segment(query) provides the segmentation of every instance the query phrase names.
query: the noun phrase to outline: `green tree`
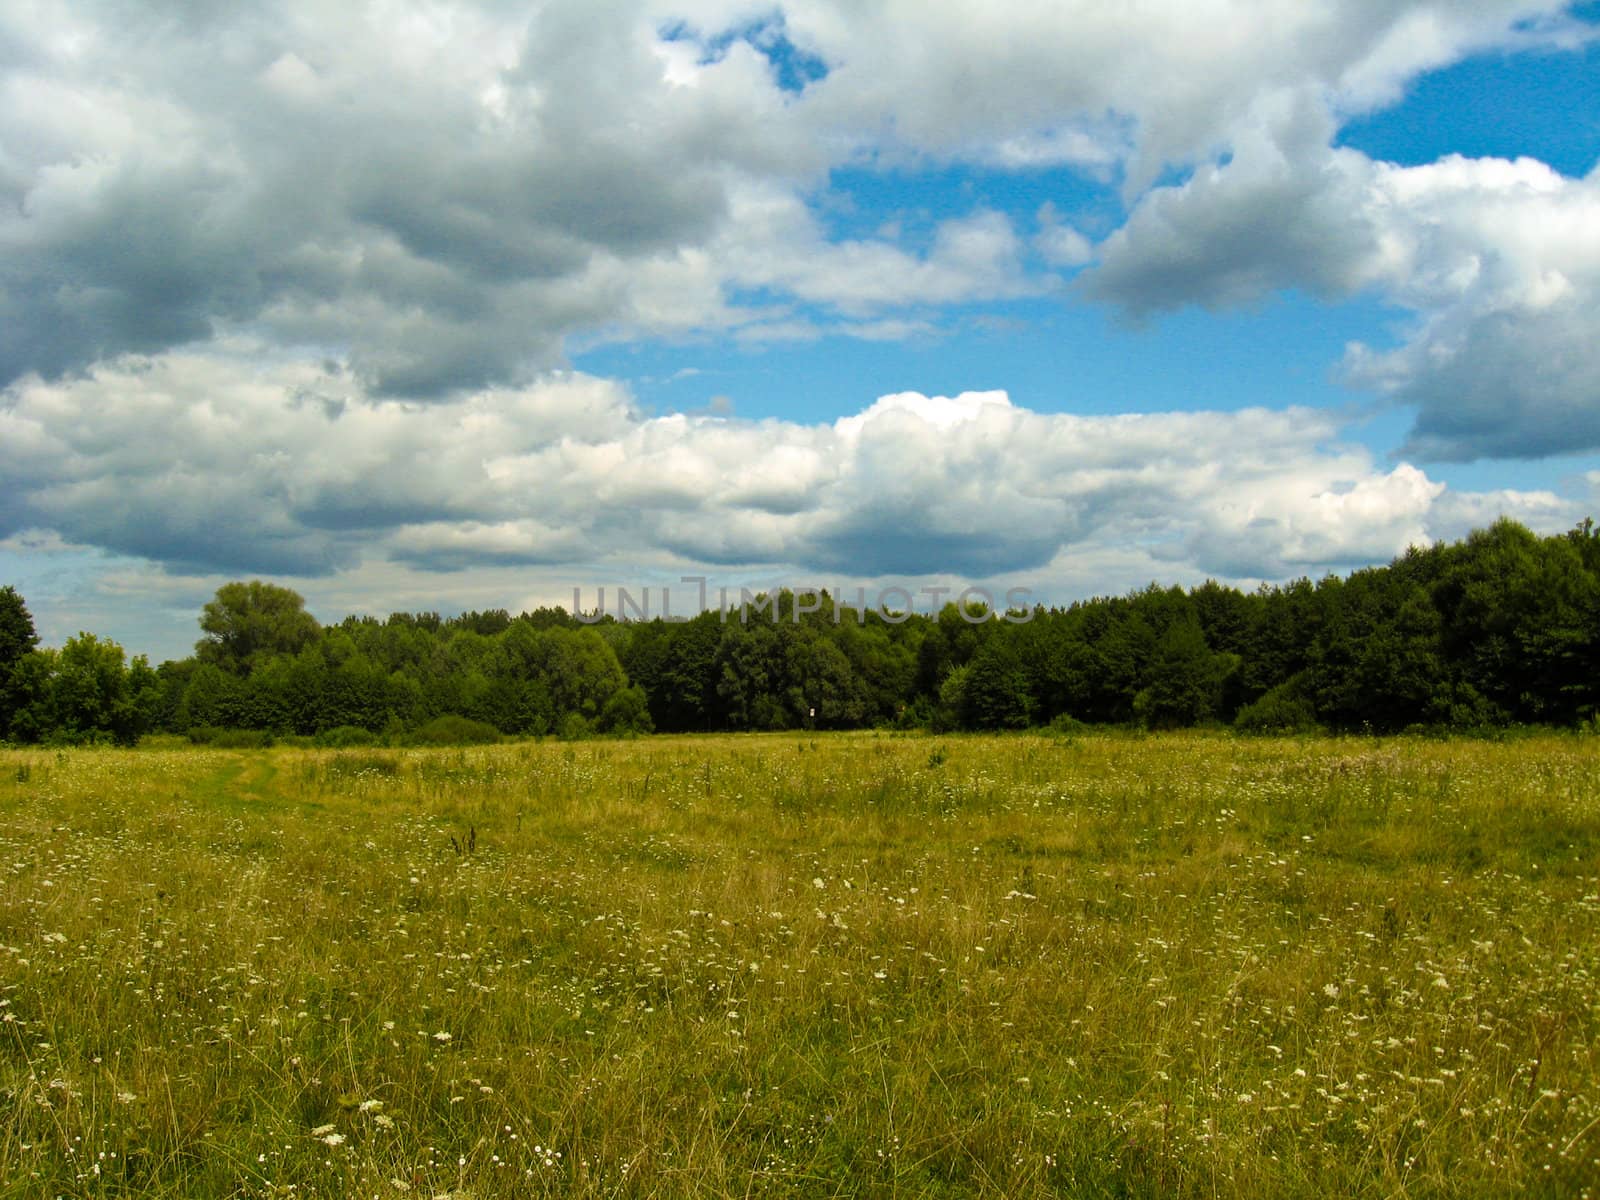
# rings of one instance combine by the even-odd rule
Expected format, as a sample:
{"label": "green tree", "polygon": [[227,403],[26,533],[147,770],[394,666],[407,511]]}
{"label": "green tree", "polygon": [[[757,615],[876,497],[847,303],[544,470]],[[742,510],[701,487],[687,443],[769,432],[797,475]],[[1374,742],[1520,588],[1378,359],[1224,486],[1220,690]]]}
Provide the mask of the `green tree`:
{"label": "green tree", "polygon": [[805,628],[789,646],[790,704],[795,723],[802,725],[814,722],[817,728],[832,728],[859,725],[865,716],[866,702],[846,653],[824,633],[814,628]]}
{"label": "green tree", "polygon": [[989,638],[973,657],[967,668],[967,674],[958,709],[962,725],[968,728],[987,730],[1025,728],[1030,722],[1032,707],[1029,676],[1015,645],[1009,637],[997,635]]}
{"label": "green tree", "polygon": [[199,622],[205,635],[196,645],[197,658],[240,676],[248,673],[264,659],[277,654],[294,655],[315,639],[321,629],[315,619],[305,610],[302,596],[290,589],[257,580],[227,583],[217,590],[216,597],[205,605]]}
{"label": "green tree", "polygon": [[78,741],[103,738],[130,745],[153,726],[161,705],[160,680],[142,655],[127,663],[123,648],[113,641],[82,632],[58,650],[34,651],[20,665],[29,679],[29,701],[15,721],[26,740],[56,739]]}
{"label": "green tree", "polygon": [[640,687],[632,686],[618,690],[605,705],[599,724],[602,731],[621,734],[639,734],[652,732],[653,727],[645,695]]}
{"label": "green tree", "polygon": [[574,629],[554,627],[537,634],[536,676],[548,690],[552,706],[557,714],[577,713],[589,722],[598,718],[613,695],[627,685],[628,681],[612,647],[591,628]]}
{"label": "green tree", "polygon": [[1134,707],[1136,715],[1154,728],[1169,728],[1191,725],[1214,717],[1220,704],[1222,683],[1230,667],[1236,665],[1237,660],[1213,654],[1207,644],[1198,619],[1192,614],[1172,623],[1161,636],[1155,650],[1147,686],[1137,694]]}
{"label": "green tree", "polygon": [[9,585],[0,589],[0,738],[8,735],[13,715],[23,701],[21,682],[12,677],[23,658],[35,649],[38,639],[32,617],[16,589]]}
{"label": "green tree", "polygon": [[[189,676],[182,698],[176,708],[174,722],[179,731],[205,727],[238,726],[244,685],[239,679],[211,663],[200,663]],[[312,732],[309,728],[300,732]]]}

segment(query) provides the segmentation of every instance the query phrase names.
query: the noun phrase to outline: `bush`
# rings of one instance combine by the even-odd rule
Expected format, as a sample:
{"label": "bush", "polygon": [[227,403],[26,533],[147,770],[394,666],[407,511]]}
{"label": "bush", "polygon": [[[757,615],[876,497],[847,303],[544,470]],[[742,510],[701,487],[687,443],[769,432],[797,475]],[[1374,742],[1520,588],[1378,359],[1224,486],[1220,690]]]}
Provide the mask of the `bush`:
{"label": "bush", "polygon": [[1068,713],[1062,712],[1052,719],[1047,728],[1047,732],[1060,736],[1078,736],[1089,732],[1089,726]]}
{"label": "bush", "polygon": [[929,728],[932,724],[935,716],[934,707],[930,699],[924,695],[918,695],[909,703],[901,706],[893,726],[897,730],[906,731]]}
{"label": "bush", "polygon": [[1291,733],[1312,731],[1317,727],[1316,714],[1311,702],[1291,688],[1291,684],[1284,684],[1270,690],[1255,701],[1242,707],[1235,718],[1234,725],[1239,731],[1256,734]]}
{"label": "bush", "polygon": [[606,704],[600,717],[600,728],[605,732],[627,736],[653,732],[653,723],[649,713],[646,695],[642,688],[636,685],[617,691]]}
{"label": "bush", "polygon": [[316,735],[315,744],[320,747],[331,748],[342,748],[372,746],[378,743],[378,736],[362,726],[344,725],[324,730]]}
{"label": "bush", "polygon": [[221,749],[258,749],[272,746],[276,740],[270,731],[196,726],[188,731],[189,740],[195,744],[206,745]]}
{"label": "bush", "polygon": [[495,726],[456,715],[446,715],[435,718],[411,733],[406,739],[409,744],[423,746],[455,746],[489,744],[501,741],[500,732]]}

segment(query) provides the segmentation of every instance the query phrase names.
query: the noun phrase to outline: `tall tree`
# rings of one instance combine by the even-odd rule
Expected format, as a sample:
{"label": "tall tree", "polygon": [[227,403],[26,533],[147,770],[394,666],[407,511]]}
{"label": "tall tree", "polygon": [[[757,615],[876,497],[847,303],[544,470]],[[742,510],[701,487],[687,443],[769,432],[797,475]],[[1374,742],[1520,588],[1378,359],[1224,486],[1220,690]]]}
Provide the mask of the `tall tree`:
{"label": "tall tree", "polygon": [[0,737],[7,736],[13,714],[22,702],[20,681],[14,678],[18,665],[37,645],[38,639],[32,617],[16,589],[9,585],[0,589]]}
{"label": "tall tree", "polygon": [[224,584],[204,607],[199,623],[205,635],[196,645],[197,659],[243,676],[268,657],[280,654],[294,655],[316,638],[321,628],[313,616],[305,611],[303,598],[293,590],[256,580]]}

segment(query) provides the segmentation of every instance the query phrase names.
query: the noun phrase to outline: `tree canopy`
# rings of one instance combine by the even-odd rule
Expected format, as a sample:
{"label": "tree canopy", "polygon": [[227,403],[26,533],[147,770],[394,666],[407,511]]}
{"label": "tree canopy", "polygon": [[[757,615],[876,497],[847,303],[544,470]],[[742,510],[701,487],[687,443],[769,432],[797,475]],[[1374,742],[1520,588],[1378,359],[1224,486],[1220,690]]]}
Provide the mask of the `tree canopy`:
{"label": "tree canopy", "polygon": [[1502,520],[1456,543],[1413,549],[1385,566],[1245,592],[1210,581],[1191,589],[1155,586],[1032,613],[1029,621],[973,620],[950,603],[938,614],[892,620],[825,602],[814,612],[783,591],[749,619],[711,611],[687,620],[582,621],[558,608],[511,616],[506,611],[354,617],[319,627],[294,591],[259,581],[226,584],[200,615],[203,636],[193,658],[151,669],[113,644],[83,633],[59,650],[37,650],[32,621],[14,588],[0,589],[0,667],[9,736],[25,740],[232,728],[305,736],[403,735],[445,716],[459,717],[512,736],[656,731],[834,729],[888,726],[1006,730],[1064,721],[1170,727],[1229,723],[1248,730],[1474,728],[1522,723],[1570,726],[1600,721],[1600,535],[1588,521],[1565,535],[1542,537]]}
{"label": "tree canopy", "polygon": [[257,580],[224,584],[204,607],[199,623],[205,636],[195,646],[198,661],[210,663],[235,674],[246,674],[273,655],[296,654],[316,637],[320,628],[314,617],[305,611],[303,598],[293,590]]}

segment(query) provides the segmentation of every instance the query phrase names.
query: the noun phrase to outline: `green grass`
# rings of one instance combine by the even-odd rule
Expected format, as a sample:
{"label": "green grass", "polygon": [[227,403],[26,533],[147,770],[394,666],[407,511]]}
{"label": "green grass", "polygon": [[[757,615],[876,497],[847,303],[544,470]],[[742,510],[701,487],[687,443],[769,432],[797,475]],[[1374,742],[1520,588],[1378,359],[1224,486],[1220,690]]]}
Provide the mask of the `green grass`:
{"label": "green grass", "polygon": [[1171,737],[953,738],[785,735],[428,749],[0,751],[0,1197],[93,1196],[1215,1196],[1592,1196],[1600,1169],[1600,740],[1555,737],[1503,743]]}

